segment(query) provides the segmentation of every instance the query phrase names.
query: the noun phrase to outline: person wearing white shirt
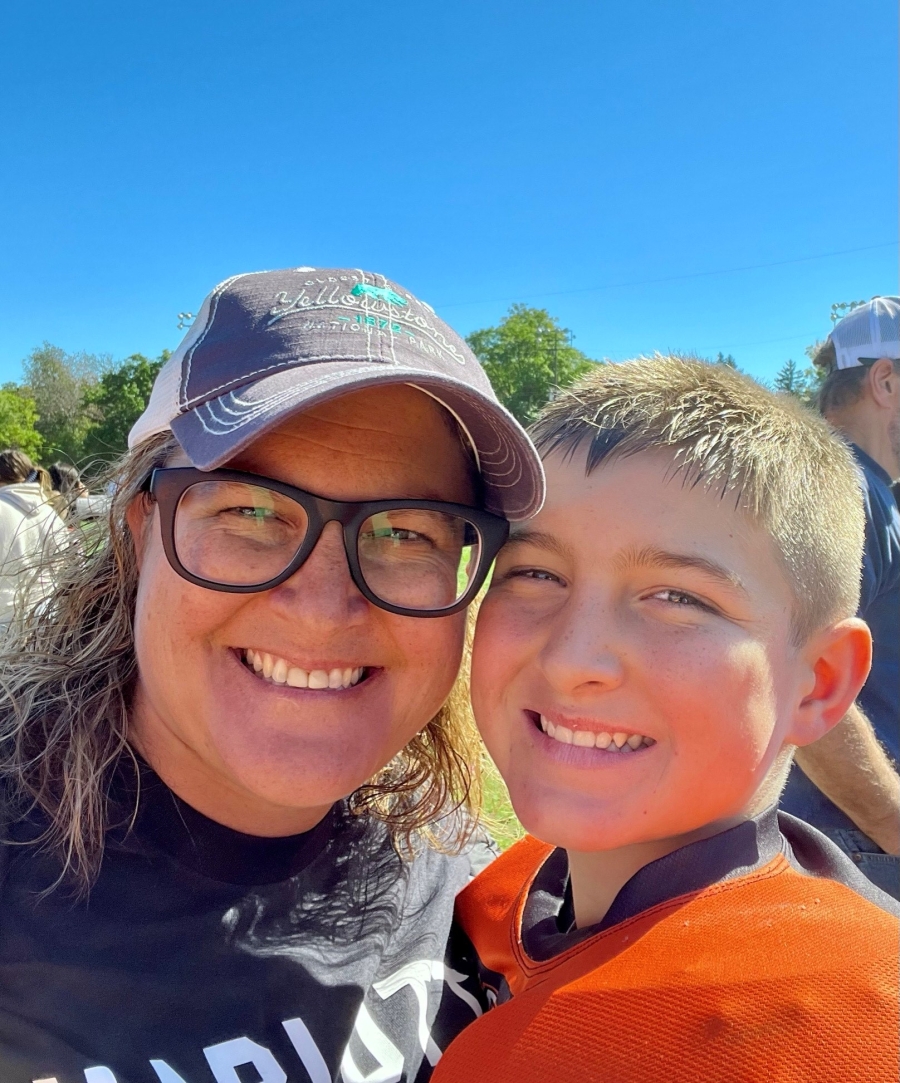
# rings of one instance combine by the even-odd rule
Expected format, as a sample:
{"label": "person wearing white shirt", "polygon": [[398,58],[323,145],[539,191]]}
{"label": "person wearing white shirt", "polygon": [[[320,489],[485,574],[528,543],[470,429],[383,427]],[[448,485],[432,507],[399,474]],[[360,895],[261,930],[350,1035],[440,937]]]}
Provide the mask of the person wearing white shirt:
{"label": "person wearing white shirt", "polygon": [[42,471],[21,451],[10,449],[0,453],[0,628],[5,629],[13,618],[17,597],[32,588],[40,594],[46,591],[49,585],[49,566],[55,553],[67,540],[67,531],[51,500],[51,490],[48,484],[42,484]]}

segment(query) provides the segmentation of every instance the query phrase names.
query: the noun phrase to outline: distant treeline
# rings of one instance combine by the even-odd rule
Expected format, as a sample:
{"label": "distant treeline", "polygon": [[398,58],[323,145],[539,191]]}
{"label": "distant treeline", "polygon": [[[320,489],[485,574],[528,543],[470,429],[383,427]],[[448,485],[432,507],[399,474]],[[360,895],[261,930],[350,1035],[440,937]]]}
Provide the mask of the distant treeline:
{"label": "distant treeline", "polygon": [[63,459],[92,474],[126,450],[128,431],[146,405],[156,375],[169,354],[167,350],[156,360],[135,353],[116,365],[108,356],[85,353],[71,354],[46,342],[23,361],[23,378],[20,383],[8,382],[0,390],[0,447],[17,447],[42,463]]}

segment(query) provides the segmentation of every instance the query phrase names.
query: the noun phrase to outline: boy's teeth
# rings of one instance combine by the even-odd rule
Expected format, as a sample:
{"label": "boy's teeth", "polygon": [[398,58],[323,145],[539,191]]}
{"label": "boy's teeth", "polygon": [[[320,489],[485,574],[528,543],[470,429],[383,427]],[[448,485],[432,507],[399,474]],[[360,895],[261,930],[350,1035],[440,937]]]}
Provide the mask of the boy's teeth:
{"label": "boy's teeth", "polygon": [[359,682],[364,672],[363,667],[334,668],[329,671],[321,670],[307,671],[299,667],[292,666],[284,659],[248,648],[244,653],[244,660],[254,671],[273,683],[296,688],[327,689],[341,690],[351,687]]}
{"label": "boy's teeth", "polygon": [[606,732],[595,733],[588,730],[575,730],[562,725],[556,725],[541,714],[539,720],[541,728],[549,737],[562,743],[591,748],[595,747],[613,753],[628,753],[637,750],[643,746],[648,747],[656,742],[652,739],[639,734],[625,734],[621,732],[612,733]]}

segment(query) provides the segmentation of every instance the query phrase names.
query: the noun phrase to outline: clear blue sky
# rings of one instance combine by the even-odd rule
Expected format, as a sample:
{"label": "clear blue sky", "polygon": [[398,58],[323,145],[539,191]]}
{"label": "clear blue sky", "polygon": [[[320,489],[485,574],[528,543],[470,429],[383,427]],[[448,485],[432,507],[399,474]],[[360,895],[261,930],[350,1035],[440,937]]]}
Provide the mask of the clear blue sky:
{"label": "clear blue sky", "polygon": [[463,333],[498,321],[513,300],[550,308],[590,356],[620,359],[657,348],[733,353],[740,365],[765,378],[827,330],[830,303],[897,291],[897,9],[895,0],[626,0],[482,0],[319,3],[182,0],[64,3],[5,5],[0,53],[0,380],[19,377],[21,359],[45,338],[69,351],[155,354],[179,341],[176,313],[195,309],[215,282],[235,272],[294,265],[357,266],[386,273],[417,293]]}

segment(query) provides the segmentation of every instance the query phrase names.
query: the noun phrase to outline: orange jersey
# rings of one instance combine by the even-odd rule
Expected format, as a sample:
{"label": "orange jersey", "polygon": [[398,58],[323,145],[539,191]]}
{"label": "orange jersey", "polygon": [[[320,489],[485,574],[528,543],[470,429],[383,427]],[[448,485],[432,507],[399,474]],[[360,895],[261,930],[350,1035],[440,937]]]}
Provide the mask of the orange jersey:
{"label": "orange jersey", "polygon": [[[656,893],[657,902],[610,924],[568,935],[555,929],[542,948],[534,935],[531,955],[522,942],[549,919],[534,910],[540,872],[563,853],[527,837],[494,862],[458,897],[457,912],[485,967],[501,978],[501,997],[510,996],[455,1038],[435,1071],[434,1083],[545,1083],[574,1080],[582,1083],[892,1083],[898,1082],[898,963],[900,932],[895,902],[871,887],[829,841],[792,818],[768,813],[757,838],[749,838],[756,820],[734,829],[735,851],[750,849],[759,859],[748,861],[737,852],[730,873],[720,867],[732,831],[684,849],[642,870],[644,902]],[[716,881],[681,891],[691,876],[688,851],[709,857]],[[664,898],[666,876],[679,893]]]}

